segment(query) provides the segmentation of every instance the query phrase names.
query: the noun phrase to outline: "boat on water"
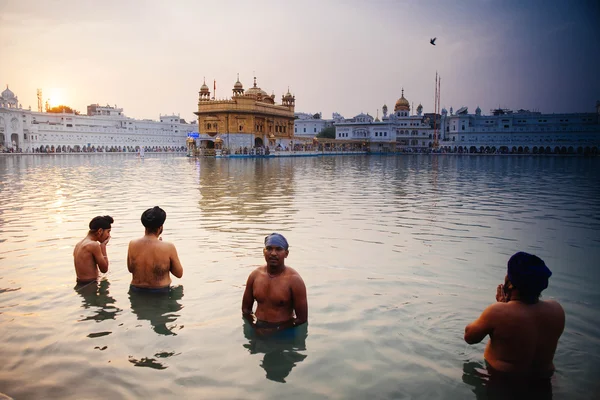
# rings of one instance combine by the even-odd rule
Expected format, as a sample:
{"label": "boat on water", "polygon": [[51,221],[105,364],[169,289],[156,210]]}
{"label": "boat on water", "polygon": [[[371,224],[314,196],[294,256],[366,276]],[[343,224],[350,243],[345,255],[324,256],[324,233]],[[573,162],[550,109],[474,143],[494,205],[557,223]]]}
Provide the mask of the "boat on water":
{"label": "boat on water", "polygon": [[186,152],[186,141],[188,133],[198,128],[195,123],[188,123],[178,115],[160,115],[159,120],[137,119],[126,116],[121,107],[95,104],[88,105],[86,115],[70,112],[55,113],[35,111],[24,109],[18,102],[18,97],[7,87],[0,95],[0,152],[31,153],[74,153],[123,152],[144,155],[144,152]]}

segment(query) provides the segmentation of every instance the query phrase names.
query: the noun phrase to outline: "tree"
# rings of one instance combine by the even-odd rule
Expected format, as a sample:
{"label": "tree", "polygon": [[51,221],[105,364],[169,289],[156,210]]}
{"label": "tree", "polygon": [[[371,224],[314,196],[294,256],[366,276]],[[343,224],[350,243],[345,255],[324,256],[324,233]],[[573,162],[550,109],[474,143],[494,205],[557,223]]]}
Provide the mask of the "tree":
{"label": "tree", "polygon": [[80,115],[79,111],[75,110],[68,106],[62,105],[61,105],[47,109],[47,112],[52,113],[63,113],[63,111],[66,113],[71,113],[76,115]]}
{"label": "tree", "polygon": [[322,131],[317,134],[317,138],[322,138],[335,139],[335,128],[334,126],[331,126],[324,128]]}
{"label": "tree", "polygon": [[313,119],[321,119],[321,115],[320,113],[316,113],[313,115]]}

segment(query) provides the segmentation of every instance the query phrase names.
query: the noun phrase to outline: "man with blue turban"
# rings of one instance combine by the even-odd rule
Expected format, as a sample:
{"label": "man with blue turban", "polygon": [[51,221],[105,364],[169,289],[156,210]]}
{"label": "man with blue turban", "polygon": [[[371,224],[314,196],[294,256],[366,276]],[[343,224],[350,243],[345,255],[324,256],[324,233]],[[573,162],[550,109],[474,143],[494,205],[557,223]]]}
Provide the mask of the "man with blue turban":
{"label": "man with blue turban", "polygon": [[[273,233],[265,237],[263,253],[267,264],[257,268],[249,275],[242,301],[242,310],[243,316],[255,329],[258,334],[267,335],[303,324],[307,322],[308,311],[306,287],[299,273],[292,268],[285,265],[285,259],[289,254],[289,246],[285,237],[278,233]],[[255,313],[252,312],[255,300],[257,304]]]}
{"label": "man with blue turban", "polygon": [[479,343],[489,334],[490,338],[483,355],[490,370],[523,377],[544,378],[551,376],[554,370],[553,357],[565,325],[565,314],[560,304],[554,300],[539,301],[542,291],[548,287],[548,281],[552,273],[542,260],[537,256],[523,252],[518,252],[509,259],[505,284],[497,286],[496,303],[487,307],[478,319],[465,327],[464,340],[470,344]]}

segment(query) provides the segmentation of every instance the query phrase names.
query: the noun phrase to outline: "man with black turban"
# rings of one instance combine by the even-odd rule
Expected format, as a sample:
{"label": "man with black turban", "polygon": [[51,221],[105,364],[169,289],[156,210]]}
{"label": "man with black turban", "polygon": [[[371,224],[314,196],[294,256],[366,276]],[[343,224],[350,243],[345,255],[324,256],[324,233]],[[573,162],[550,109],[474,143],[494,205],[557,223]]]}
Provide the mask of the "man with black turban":
{"label": "man with black turban", "polygon": [[163,231],[163,226],[166,219],[166,212],[157,205],[143,212],[140,220],[145,228],[145,233],[143,237],[130,241],[128,249],[127,260],[128,271],[133,274],[129,290],[140,292],[169,293],[171,281],[170,273],[180,279],[184,273],[174,244],[162,241],[161,235]]}
{"label": "man with black turban", "polygon": [[552,300],[543,301],[539,300],[542,291],[548,287],[548,280],[552,273],[539,257],[523,252],[518,252],[509,259],[507,272],[504,285],[498,285],[496,296],[497,303],[488,306],[477,320],[466,326],[464,338],[468,344],[480,343],[486,336],[491,335],[485,350],[484,357],[490,370],[521,376],[538,378],[551,376],[554,370],[553,357],[560,337],[565,327],[565,314],[560,304]]}
{"label": "man with black turban", "polygon": [[85,284],[93,282],[97,280],[100,272],[107,273],[109,264],[106,250],[106,246],[110,239],[111,225],[114,221],[113,218],[107,215],[94,217],[89,224],[89,230],[86,237],[76,244],[73,252],[74,262],[78,284]]}

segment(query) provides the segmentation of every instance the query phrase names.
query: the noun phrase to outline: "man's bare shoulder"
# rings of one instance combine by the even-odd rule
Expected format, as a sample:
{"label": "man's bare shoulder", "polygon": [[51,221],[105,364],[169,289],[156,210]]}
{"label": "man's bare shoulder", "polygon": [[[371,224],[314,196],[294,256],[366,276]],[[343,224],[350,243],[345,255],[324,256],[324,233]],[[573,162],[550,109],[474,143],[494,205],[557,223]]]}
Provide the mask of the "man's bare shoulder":
{"label": "man's bare shoulder", "polygon": [[78,245],[81,249],[92,250],[100,246],[100,243],[96,241],[92,240],[90,240],[86,238],[87,239],[83,239]]}
{"label": "man's bare shoulder", "polygon": [[546,309],[558,315],[562,315],[564,318],[565,312],[563,308],[559,302],[555,300],[545,300],[538,302]]}
{"label": "man's bare shoulder", "polygon": [[287,265],[285,267],[286,274],[289,276],[295,276],[300,277],[300,274],[293,268]]}
{"label": "man's bare shoulder", "polygon": [[509,303],[499,302],[495,302],[486,307],[482,313],[482,317],[488,318],[492,319],[511,312],[509,305]]}
{"label": "man's bare shoulder", "polygon": [[175,244],[171,242],[163,241],[162,240],[158,242],[158,244],[159,246],[165,249],[174,250],[176,250]]}
{"label": "man's bare shoulder", "polygon": [[286,266],[286,273],[288,277],[293,284],[297,284],[304,285],[304,282],[300,274],[294,269],[292,267]]}
{"label": "man's bare shoulder", "polygon": [[255,277],[262,274],[266,274],[267,272],[267,266],[265,265],[261,265],[254,269],[250,274],[251,277]]}

